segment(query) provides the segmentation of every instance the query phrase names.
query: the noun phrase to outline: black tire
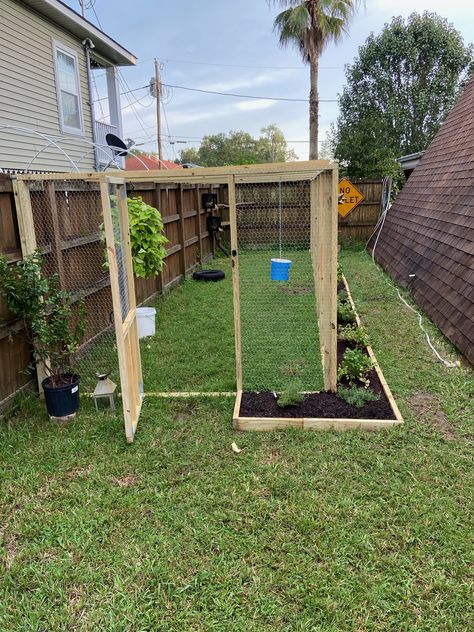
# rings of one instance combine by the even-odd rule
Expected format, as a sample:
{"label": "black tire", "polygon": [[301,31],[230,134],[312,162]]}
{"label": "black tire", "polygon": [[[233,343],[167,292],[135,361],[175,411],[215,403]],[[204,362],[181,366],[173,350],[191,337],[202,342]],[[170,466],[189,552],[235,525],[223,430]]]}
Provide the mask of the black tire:
{"label": "black tire", "polygon": [[225,279],[225,273],[221,270],[203,270],[199,271],[193,273],[193,279],[199,281],[211,281],[216,282]]}

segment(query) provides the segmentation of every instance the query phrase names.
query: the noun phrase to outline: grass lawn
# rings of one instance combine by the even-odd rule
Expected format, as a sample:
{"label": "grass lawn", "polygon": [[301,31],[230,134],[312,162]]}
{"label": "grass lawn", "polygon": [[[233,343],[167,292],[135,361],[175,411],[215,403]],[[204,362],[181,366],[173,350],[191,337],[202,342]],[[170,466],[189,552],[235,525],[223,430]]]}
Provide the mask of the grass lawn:
{"label": "grass lawn", "polygon": [[[283,390],[294,384],[301,390],[322,390],[323,383],[312,270],[309,252],[295,251],[288,253],[293,262],[289,283],[272,282],[269,275],[271,252],[246,252],[239,257],[243,383],[245,390]],[[222,268],[226,274],[226,280],[216,283],[199,283],[189,280],[169,294],[157,301],[157,332],[155,337],[143,341],[141,347],[143,365],[148,368],[144,376],[146,392],[169,391],[236,391],[235,368],[232,274],[229,260],[219,259],[208,266]]]}
{"label": "grass lawn", "polygon": [[[20,401],[15,414],[0,422],[0,630],[266,631],[463,631],[472,629],[472,524],[474,385],[472,372],[464,368],[451,370],[436,362],[412,313],[403,306],[381,272],[373,266],[367,254],[344,250],[341,260],[358,308],[371,336],[374,350],[406,420],[403,427],[373,434],[356,431],[344,433],[291,430],[270,433],[238,434],[231,429],[233,399],[145,400],[135,444],[126,446],[121,419],[105,414],[97,415],[87,400],[77,420],[63,429],[50,423],[36,400]],[[162,351],[144,348],[144,368],[161,388],[206,388],[226,391],[233,388],[233,343],[226,311],[217,306],[220,300],[231,300],[229,285],[215,284],[207,291],[216,293],[199,306],[198,290],[179,288],[165,300],[158,323],[164,345]],[[182,328],[186,305],[194,310],[196,330],[203,335],[185,338]],[[222,338],[207,335],[209,307]],[[454,353],[432,327],[435,343],[454,358]],[[234,455],[230,445],[235,440],[244,451]],[[185,352],[176,342],[188,341]]]}

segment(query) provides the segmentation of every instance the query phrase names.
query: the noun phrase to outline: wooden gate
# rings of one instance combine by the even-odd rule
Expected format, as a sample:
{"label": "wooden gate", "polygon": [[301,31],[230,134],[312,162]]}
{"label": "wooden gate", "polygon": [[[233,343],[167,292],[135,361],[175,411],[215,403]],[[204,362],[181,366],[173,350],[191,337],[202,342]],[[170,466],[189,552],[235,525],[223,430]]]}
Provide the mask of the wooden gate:
{"label": "wooden gate", "polygon": [[143,396],[143,381],[138,336],[135,292],[127,206],[127,197],[125,180],[121,178],[103,176],[100,180],[100,185],[110,278],[121,386],[126,438],[128,443],[133,442],[140,413]]}

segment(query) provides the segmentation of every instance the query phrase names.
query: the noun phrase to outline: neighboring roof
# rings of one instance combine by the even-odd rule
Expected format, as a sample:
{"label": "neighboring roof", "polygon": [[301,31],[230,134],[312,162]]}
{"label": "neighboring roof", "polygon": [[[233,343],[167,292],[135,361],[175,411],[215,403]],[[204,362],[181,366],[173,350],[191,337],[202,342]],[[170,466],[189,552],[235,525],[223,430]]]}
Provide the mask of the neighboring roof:
{"label": "neighboring roof", "polygon": [[82,40],[88,38],[92,41],[95,47],[93,51],[101,56],[106,60],[118,66],[136,65],[136,57],[130,52],[82,16],[60,0],[20,0],[21,2],[58,25],[75,35]]}
{"label": "neighboring roof", "polygon": [[[139,158],[135,156],[127,157],[125,161],[125,169],[131,171],[144,170],[148,169],[153,170],[159,169],[159,163],[158,159],[152,156],[143,155],[141,154]],[[161,163],[161,169],[182,169],[182,166],[167,160],[163,160]]]}
{"label": "neighboring roof", "polygon": [[397,198],[387,215],[375,253],[375,258],[394,279],[410,288],[417,303],[470,361],[474,363],[474,112],[474,77],[468,84]]}
{"label": "neighboring roof", "polygon": [[401,166],[403,170],[407,170],[414,169],[417,165],[422,156],[424,155],[425,151],[421,151],[419,152],[413,153],[405,156],[399,157],[397,160]]}

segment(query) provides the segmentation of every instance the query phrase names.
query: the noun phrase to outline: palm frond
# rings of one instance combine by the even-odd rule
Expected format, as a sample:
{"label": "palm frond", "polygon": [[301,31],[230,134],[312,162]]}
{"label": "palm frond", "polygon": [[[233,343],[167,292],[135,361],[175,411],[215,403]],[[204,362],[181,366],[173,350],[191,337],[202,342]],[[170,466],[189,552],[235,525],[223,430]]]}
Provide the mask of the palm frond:
{"label": "palm frond", "polygon": [[279,42],[282,47],[292,43],[298,47],[305,61],[309,60],[313,54],[319,55],[330,41],[339,42],[347,31],[348,24],[364,0],[266,0],[270,3],[288,7],[277,16],[274,23],[274,28],[279,34]]}

